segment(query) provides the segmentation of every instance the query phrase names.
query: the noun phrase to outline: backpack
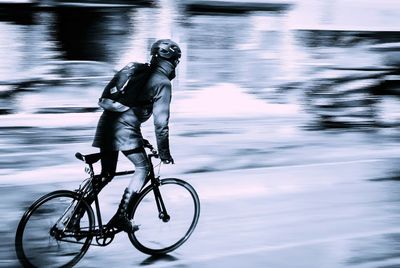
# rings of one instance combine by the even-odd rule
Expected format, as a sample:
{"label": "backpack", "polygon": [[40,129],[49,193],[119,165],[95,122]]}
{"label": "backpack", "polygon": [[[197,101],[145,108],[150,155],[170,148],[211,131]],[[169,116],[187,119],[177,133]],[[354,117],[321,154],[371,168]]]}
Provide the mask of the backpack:
{"label": "backpack", "polygon": [[146,84],[151,73],[149,64],[145,63],[131,62],[115,74],[112,79],[104,89],[98,103],[99,106],[108,111],[119,112],[124,112],[135,106],[143,104],[145,102],[139,102],[138,98]]}

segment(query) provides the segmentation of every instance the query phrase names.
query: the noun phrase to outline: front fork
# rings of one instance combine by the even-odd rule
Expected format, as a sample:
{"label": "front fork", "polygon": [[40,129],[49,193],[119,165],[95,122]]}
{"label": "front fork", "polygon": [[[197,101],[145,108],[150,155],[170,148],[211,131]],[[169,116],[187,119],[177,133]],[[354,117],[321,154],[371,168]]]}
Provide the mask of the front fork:
{"label": "front fork", "polygon": [[160,219],[164,222],[168,222],[170,219],[170,217],[168,213],[163,200],[161,194],[159,187],[161,185],[160,182],[159,177],[155,178],[154,177],[153,187],[153,191],[155,198],[156,203],[159,214],[159,219]]}
{"label": "front fork", "polygon": [[158,158],[158,154],[152,150],[153,154],[148,154],[148,159],[150,166],[150,172],[149,174],[150,180],[153,190],[157,207],[159,214],[159,220],[160,218],[163,222],[167,222],[171,219],[167,211],[163,200],[161,194],[159,187],[161,185],[159,176],[155,177],[154,167],[152,161],[152,157]]}

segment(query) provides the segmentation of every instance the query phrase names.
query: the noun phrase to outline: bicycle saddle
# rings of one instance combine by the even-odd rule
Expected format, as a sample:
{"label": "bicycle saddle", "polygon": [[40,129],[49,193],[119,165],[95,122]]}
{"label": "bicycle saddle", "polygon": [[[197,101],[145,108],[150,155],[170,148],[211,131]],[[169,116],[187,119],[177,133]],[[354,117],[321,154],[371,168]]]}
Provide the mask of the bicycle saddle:
{"label": "bicycle saddle", "polygon": [[75,155],[76,158],[88,164],[92,164],[97,162],[101,159],[101,155],[100,153],[96,153],[92,154],[84,155],[78,152]]}

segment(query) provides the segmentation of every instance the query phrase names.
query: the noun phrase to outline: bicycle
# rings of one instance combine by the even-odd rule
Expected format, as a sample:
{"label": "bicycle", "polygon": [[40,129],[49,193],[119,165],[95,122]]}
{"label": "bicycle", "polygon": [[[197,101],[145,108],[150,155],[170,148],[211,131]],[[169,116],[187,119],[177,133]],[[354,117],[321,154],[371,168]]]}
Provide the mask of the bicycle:
{"label": "bicycle", "polygon": [[[83,181],[76,191],[60,190],[49,193],[39,198],[29,207],[20,220],[16,233],[15,242],[15,249],[19,260],[24,267],[71,267],[78,263],[85,254],[91,245],[106,246],[112,242],[116,234],[121,231],[103,224],[96,183],[101,178],[100,174],[95,176],[93,164],[100,160],[100,153],[85,155],[76,152],[76,157],[87,165],[85,171],[91,176]],[[128,234],[130,241],[136,249],[146,254],[153,255],[163,255],[176,249],[186,241],[193,232],[198,222],[200,214],[200,201],[195,189],[188,183],[180,179],[174,178],[160,179],[159,175],[155,175],[154,166],[152,160],[159,157],[158,153],[150,143],[146,142],[144,146],[152,152],[147,154],[151,169],[147,182],[140,192],[137,198],[129,203],[128,217],[133,221],[136,231]],[[94,205],[96,213],[94,213],[92,206],[84,200],[92,190],[94,194]],[[134,170],[116,172],[115,176],[134,174]],[[71,224],[76,217],[80,217],[79,224]]]}

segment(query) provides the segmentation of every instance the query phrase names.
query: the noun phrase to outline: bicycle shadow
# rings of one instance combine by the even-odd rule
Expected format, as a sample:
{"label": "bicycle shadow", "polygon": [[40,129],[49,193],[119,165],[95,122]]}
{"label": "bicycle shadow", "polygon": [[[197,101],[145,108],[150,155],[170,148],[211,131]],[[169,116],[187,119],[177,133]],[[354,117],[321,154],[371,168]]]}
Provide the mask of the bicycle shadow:
{"label": "bicycle shadow", "polygon": [[142,262],[138,265],[143,266],[151,265],[160,261],[169,262],[171,262],[179,260],[178,258],[167,254],[168,255],[152,256],[151,256],[142,261]]}

